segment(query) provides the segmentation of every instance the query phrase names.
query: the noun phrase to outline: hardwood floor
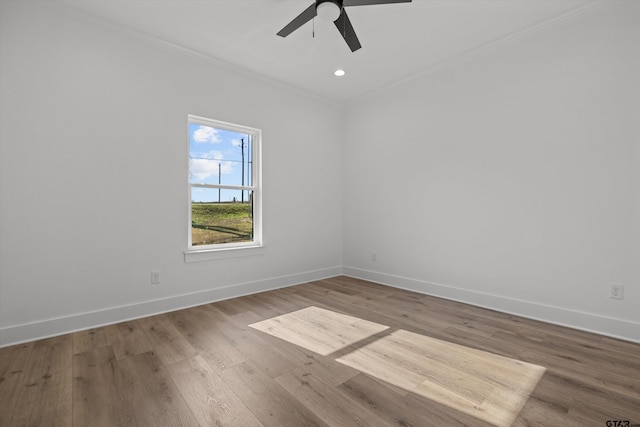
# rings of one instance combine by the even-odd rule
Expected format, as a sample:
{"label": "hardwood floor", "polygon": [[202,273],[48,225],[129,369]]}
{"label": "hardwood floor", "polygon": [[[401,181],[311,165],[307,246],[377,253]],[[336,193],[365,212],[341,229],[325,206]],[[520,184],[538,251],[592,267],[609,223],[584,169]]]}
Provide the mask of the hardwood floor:
{"label": "hardwood floor", "polygon": [[[344,277],[329,279],[0,349],[0,426],[340,426],[575,426],[640,425],[640,345]],[[629,421],[621,424],[607,423],[616,420]]]}

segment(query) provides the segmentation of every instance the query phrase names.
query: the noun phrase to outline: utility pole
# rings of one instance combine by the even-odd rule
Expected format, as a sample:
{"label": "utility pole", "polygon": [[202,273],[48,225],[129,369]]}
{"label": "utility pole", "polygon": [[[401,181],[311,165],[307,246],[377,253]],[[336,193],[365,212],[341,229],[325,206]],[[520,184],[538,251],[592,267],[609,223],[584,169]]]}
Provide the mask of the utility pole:
{"label": "utility pole", "polygon": [[[219,176],[218,183],[220,186],[221,182],[221,161],[219,161],[218,167],[219,171]],[[222,202],[221,201],[221,189],[222,188],[218,187],[218,203]]]}

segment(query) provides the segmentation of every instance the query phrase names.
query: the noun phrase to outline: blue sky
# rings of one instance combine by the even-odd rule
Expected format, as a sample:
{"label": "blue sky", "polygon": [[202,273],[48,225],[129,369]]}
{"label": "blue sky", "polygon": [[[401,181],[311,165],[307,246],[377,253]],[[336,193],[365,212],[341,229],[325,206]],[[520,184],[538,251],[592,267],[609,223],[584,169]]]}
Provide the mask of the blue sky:
{"label": "blue sky", "polygon": [[[190,123],[189,128],[190,161],[189,178],[191,183],[218,184],[219,178],[222,185],[242,185],[242,154],[241,145],[244,138],[244,159],[245,163],[244,170],[244,185],[249,185],[249,171],[250,167],[248,163],[250,156],[249,137],[248,135],[216,128]],[[218,201],[218,189],[192,188],[192,201]],[[229,201],[236,197],[239,201],[241,198],[240,191],[222,190],[220,194],[221,201]],[[245,191],[245,200],[248,195]]]}

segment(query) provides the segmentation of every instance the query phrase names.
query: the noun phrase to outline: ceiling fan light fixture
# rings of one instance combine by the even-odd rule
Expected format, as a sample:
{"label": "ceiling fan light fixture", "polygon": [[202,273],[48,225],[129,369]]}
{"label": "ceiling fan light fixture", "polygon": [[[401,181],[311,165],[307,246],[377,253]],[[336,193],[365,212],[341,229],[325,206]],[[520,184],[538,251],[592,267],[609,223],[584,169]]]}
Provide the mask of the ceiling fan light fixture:
{"label": "ceiling fan light fixture", "polygon": [[329,0],[318,4],[316,8],[316,12],[319,17],[324,20],[332,22],[338,19],[340,15],[341,11],[340,6],[336,2]]}
{"label": "ceiling fan light fixture", "polygon": [[362,47],[346,11],[346,7],[351,6],[376,5],[399,3],[409,3],[413,0],[316,0],[277,33],[277,36],[286,37],[308,22],[313,20],[315,30],[315,17],[320,15],[320,19],[332,21],[351,51],[354,52]]}
{"label": "ceiling fan light fixture", "polygon": [[335,76],[337,77],[341,77],[345,75],[346,73],[345,71],[341,69],[337,69],[334,73]]}

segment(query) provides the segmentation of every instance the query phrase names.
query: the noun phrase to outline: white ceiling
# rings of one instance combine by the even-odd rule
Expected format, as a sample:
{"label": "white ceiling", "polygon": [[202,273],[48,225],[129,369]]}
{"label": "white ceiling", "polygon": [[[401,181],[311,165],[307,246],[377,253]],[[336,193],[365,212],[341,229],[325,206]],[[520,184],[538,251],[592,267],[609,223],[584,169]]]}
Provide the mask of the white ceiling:
{"label": "white ceiling", "polygon": [[[268,77],[339,103],[347,102],[369,92],[421,73],[445,62],[519,35],[563,20],[600,2],[592,0],[415,0],[411,3],[350,7],[347,12],[363,47],[352,54],[333,23],[315,19],[315,38],[312,37],[312,21],[306,24],[285,39],[275,34],[314,1],[310,0],[55,0],[143,33]],[[346,76],[338,78],[332,74],[337,67],[346,70]]]}

